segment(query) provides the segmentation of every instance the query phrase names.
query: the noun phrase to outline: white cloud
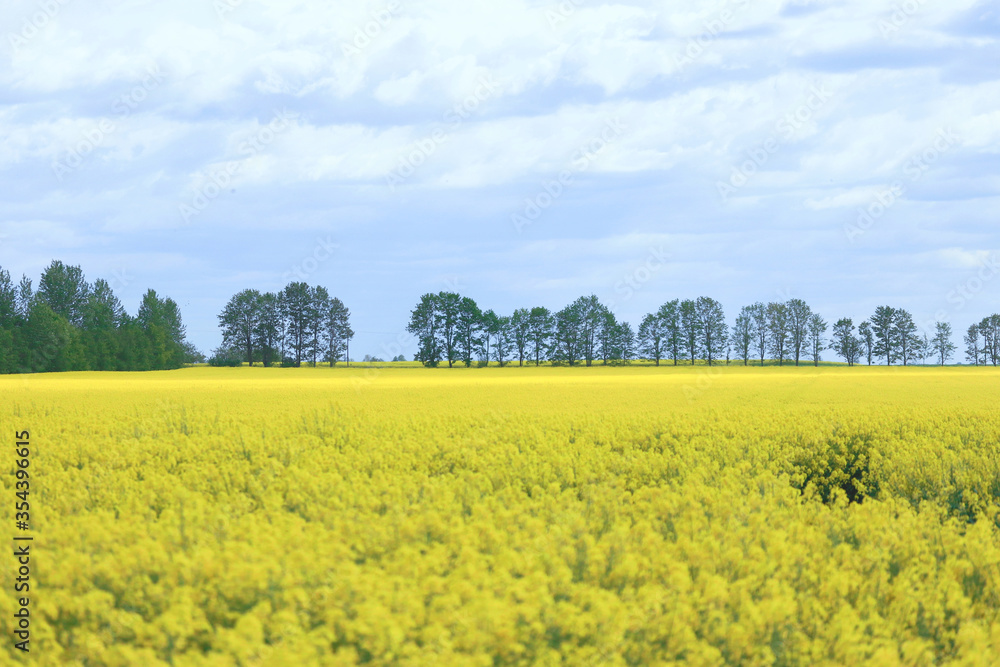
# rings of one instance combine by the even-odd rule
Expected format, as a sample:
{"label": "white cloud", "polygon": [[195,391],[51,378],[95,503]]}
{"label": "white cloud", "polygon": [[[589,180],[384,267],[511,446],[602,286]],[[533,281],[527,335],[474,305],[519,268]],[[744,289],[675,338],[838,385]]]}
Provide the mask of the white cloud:
{"label": "white cloud", "polygon": [[[5,9],[10,33],[1,35],[0,169],[6,186],[0,225],[0,266],[79,248],[78,257],[199,255],[191,269],[224,274],[280,275],[285,266],[270,267],[298,230],[336,229],[355,256],[380,260],[396,240],[404,250],[445,237],[457,245],[421,265],[406,258],[382,271],[383,277],[356,288],[340,263],[328,275],[374,304],[380,292],[414,288],[458,255],[485,286],[520,252],[533,259],[515,284],[567,289],[584,280],[598,289],[640,259],[647,240],[665,234],[699,257],[689,272],[643,295],[663,296],[674,286],[743,300],[752,288],[769,294],[817,272],[816,295],[838,283],[838,305],[858,275],[917,294],[948,283],[935,272],[970,266],[998,243],[993,212],[1000,185],[994,158],[1000,147],[1000,78],[982,64],[996,54],[998,39],[955,28],[975,19],[974,2],[924,3],[884,36],[879,24],[896,12],[896,0],[803,4],[781,0],[724,2],[492,3],[284,0],[233,1],[226,13],[201,0],[68,3],[27,38],[20,35],[39,7],[33,0],[12,0]],[[841,232],[883,187],[899,179],[906,185],[905,203],[880,217],[852,246]],[[509,216],[565,169],[574,177],[526,237],[516,235]],[[231,182],[191,224],[182,224],[177,207],[231,160],[240,165]],[[116,122],[69,176],[59,181],[51,166],[81,145],[104,118]],[[222,256],[236,229],[275,234],[260,257]],[[112,106],[142,81],[149,66],[159,67],[165,78],[124,118]],[[294,123],[253,152],[243,148],[282,107],[299,114]],[[915,178],[906,166],[931,148],[943,127],[961,137]],[[148,283],[174,284],[176,266],[135,259]],[[615,118],[626,128],[584,161],[581,156]],[[751,172],[726,202],[716,189],[749,163]],[[392,191],[385,176],[409,160],[413,171]],[[829,100],[809,105],[815,86],[829,88]],[[484,77],[497,81],[496,90],[476,97]],[[357,304],[356,316],[378,318],[377,308]]]}
{"label": "white cloud", "polygon": [[947,268],[970,269],[978,268],[984,266],[988,259],[996,254],[996,252],[988,249],[966,250],[962,248],[943,248],[935,253],[938,260]]}
{"label": "white cloud", "polygon": [[879,192],[879,188],[863,188],[853,188],[835,195],[824,197],[820,199],[806,198],[805,203],[806,207],[812,210],[816,211],[834,208],[853,207],[870,204],[877,196]]}

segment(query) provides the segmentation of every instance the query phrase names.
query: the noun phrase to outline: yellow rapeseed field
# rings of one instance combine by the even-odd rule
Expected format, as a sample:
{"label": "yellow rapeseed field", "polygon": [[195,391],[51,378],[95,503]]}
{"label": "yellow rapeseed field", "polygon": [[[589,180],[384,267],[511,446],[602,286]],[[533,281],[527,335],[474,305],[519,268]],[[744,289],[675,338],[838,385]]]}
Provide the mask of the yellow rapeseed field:
{"label": "yellow rapeseed field", "polygon": [[0,418],[4,431],[3,514],[8,541],[14,530],[14,433],[28,429],[31,443],[31,654],[13,649],[16,559],[0,559],[0,663],[51,665],[866,665],[996,665],[1000,657],[1000,371],[984,368],[555,368],[403,369],[191,369],[149,373],[83,373],[0,377]]}

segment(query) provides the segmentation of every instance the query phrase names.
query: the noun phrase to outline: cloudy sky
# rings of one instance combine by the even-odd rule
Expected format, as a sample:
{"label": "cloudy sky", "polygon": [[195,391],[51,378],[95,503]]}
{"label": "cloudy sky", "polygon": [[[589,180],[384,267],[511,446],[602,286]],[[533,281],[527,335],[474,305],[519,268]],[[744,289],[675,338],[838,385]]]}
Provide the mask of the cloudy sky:
{"label": "cloudy sky", "polygon": [[421,293],[455,289],[502,313],[533,304],[558,309],[580,295],[594,293],[633,323],[668,299],[709,295],[723,302],[730,317],[750,302],[802,297],[831,321],[845,315],[863,320],[880,303],[909,308],[920,323],[947,318],[959,329],[1000,308],[1000,197],[1000,13],[995,2],[908,0],[657,2],[345,2],[277,0],[89,0],[7,0],[0,50],[0,267],[35,278],[53,258],[81,265],[89,279],[106,278],[132,313],[149,286],[179,302],[192,341],[206,352],[220,343],[215,317],[230,295],[246,287],[276,291],[292,279],[325,285],[351,308],[356,336],[351,356],[384,355]]}

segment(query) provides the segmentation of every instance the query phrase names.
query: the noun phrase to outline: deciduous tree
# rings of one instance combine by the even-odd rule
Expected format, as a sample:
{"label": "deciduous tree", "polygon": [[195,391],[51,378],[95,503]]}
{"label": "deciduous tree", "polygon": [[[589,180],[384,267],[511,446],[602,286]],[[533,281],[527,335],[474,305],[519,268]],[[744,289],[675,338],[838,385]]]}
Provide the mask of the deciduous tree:
{"label": "deciduous tree", "polygon": [[931,341],[931,346],[933,351],[937,356],[940,365],[944,365],[948,359],[950,359],[957,347],[951,342],[953,334],[951,324],[947,322],[937,322],[935,325],[935,334]]}

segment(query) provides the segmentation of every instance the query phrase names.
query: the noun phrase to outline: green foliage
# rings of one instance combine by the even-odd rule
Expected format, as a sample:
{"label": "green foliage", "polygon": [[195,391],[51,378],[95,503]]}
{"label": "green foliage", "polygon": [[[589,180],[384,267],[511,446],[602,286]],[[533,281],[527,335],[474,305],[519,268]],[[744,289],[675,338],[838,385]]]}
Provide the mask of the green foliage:
{"label": "green foliage", "polygon": [[243,360],[241,350],[230,347],[220,347],[215,350],[212,355],[207,361],[210,366],[217,367],[238,367],[242,365]]}
{"label": "green foliage", "polygon": [[19,373],[91,370],[146,370],[178,368],[189,358],[197,358],[198,353],[184,338],[184,329],[177,304],[170,299],[160,299],[152,289],[146,294],[135,319],[128,315],[106,281],[99,279],[92,285],[87,283],[80,268],[53,261],[43,274],[37,292],[33,291],[31,280],[24,276],[16,288],[7,272],[0,269],[0,373]]}
{"label": "green foliage", "polygon": [[876,497],[878,493],[878,477],[873,474],[873,467],[878,458],[873,441],[874,435],[869,432],[851,431],[837,427],[833,429],[829,437],[819,441],[799,441],[794,448],[795,453],[790,459],[792,470],[790,477],[792,485],[807,495],[816,494],[824,502],[831,502],[839,489],[849,502],[860,503],[867,497]]}
{"label": "green foliage", "polygon": [[206,363],[206,356],[200,352],[193,344],[186,342],[184,345],[184,363],[189,364]]}

